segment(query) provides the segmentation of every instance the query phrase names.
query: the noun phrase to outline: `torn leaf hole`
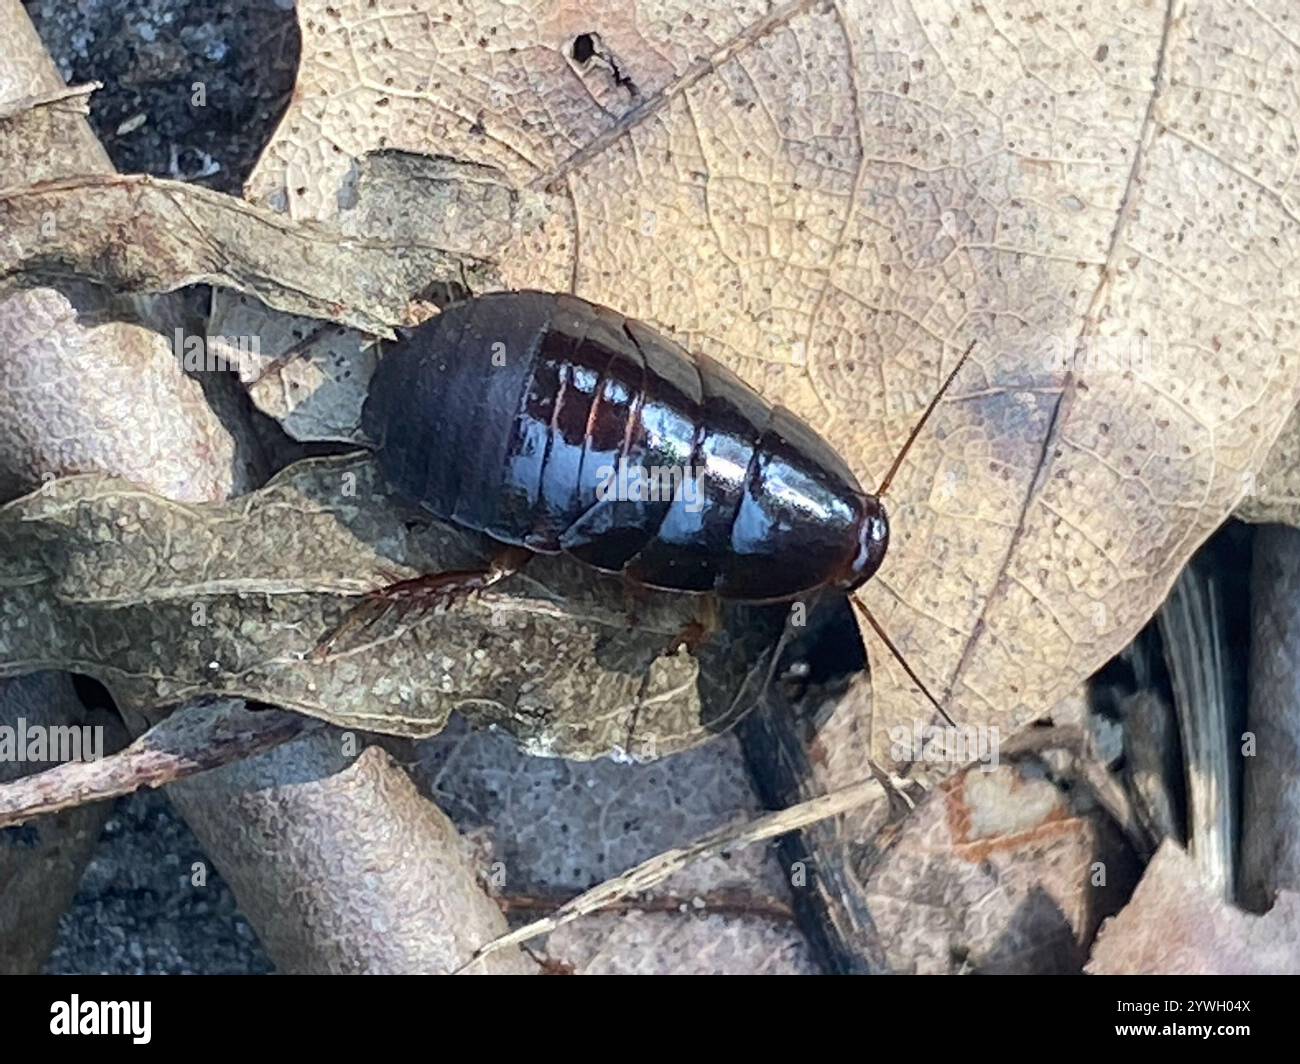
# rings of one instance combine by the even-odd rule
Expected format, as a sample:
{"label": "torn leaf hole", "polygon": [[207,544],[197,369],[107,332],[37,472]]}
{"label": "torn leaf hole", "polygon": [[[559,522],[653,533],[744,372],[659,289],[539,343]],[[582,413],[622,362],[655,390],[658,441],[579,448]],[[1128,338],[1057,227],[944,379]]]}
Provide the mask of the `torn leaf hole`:
{"label": "torn leaf hole", "polygon": [[596,53],[596,41],[594,35],[586,32],[575,37],[571,47],[571,56],[576,63],[585,65]]}
{"label": "torn leaf hole", "polygon": [[640,90],[633,80],[625,71],[619,59],[596,32],[578,34],[569,45],[569,57],[584,78],[594,73],[605,72],[613,81],[614,85],[624,90],[632,97],[640,97]]}

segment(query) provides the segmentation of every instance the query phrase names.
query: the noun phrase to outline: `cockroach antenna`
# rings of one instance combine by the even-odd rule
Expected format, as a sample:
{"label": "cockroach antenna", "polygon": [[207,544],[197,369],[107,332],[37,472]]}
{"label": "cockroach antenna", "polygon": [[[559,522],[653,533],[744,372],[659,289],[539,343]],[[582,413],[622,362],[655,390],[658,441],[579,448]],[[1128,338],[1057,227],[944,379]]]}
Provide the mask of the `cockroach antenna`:
{"label": "cockroach antenna", "polygon": [[895,658],[911,680],[950,726],[957,727],[955,722],[909,664],[865,604],[851,593],[848,597],[853,606],[860,612],[876,634]]}
{"label": "cockroach antenna", "polygon": [[973,340],[946,378],[911,431],[908,437],[879,486],[875,494],[877,498],[884,497],[894,478],[917,438],[932,414],[975,348],[977,341]]}
{"label": "cockroach antenna", "polygon": [[[876,492],[877,499],[884,496],[910,450],[932,414],[977,345],[973,340],[944,380],[908,436]],[[867,607],[851,592],[848,596],[852,604],[862,615],[911,680],[949,725],[955,727],[955,723],[943,706],[923,682],[909,664]]]}

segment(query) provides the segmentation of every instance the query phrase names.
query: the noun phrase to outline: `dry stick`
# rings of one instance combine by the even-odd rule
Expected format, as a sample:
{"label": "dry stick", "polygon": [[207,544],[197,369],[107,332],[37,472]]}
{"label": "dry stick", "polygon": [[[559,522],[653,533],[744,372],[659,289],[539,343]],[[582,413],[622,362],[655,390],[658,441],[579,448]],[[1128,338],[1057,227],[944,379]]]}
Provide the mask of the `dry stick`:
{"label": "dry stick", "polygon": [[268,750],[320,725],[300,715],[277,710],[250,711],[241,706],[231,709],[211,701],[187,704],[114,755],[90,762],[69,762],[0,786],[0,828],[21,824],[30,819],[80,805],[128,794],[147,786],[155,788]]}
{"label": "dry stick", "polygon": [[[698,915],[709,914],[759,918],[782,923],[793,923],[794,915],[790,904],[737,890],[721,890],[691,897],[674,896],[657,896],[646,899],[623,899],[608,904],[605,910],[611,913],[662,913],[677,914],[691,912]],[[493,899],[505,914],[552,913],[567,901],[565,896],[545,895],[499,895]]]}
{"label": "dry stick", "polygon": [[870,778],[745,823],[723,827],[703,836],[687,846],[672,849],[649,859],[619,876],[604,882],[570,900],[550,915],[491,941],[478,949],[454,974],[459,974],[476,961],[499,950],[551,932],[565,924],[617,902],[625,896],[647,890],[659,884],[693,861],[729,849],[775,837],[848,811],[880,796],[882,788],[875,778]]}

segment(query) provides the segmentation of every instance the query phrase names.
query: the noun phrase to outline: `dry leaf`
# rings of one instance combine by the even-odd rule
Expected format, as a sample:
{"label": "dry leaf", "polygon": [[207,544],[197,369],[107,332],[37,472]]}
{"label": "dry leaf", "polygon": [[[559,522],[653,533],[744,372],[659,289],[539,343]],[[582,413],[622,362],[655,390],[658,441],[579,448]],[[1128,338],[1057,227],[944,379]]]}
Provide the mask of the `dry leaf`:
{"label": "dry leaf", "polygon": [[234,439],[207,404],[199,385],[184,375],[165,339],[142,326],[116,321],[95,325],[81,320],[88,308],[75,306],[66,294],[45,287],[13,293],[0,304],[0,414],[6,429],[0,436],[0,500],[7,500],[48,478],[73,472],[111,471],[185,501],[212,501],[227,495],[240,477]]}
{"label": "dry leaf", "polygon": [[1065,793],[1032,761],[974,767],[947,779],[904,825],[899,837],[867,875],[865,892],[893,971],[923,973],[1078,973],[1086,958],[1088,945],[1102,919],[1120,908],[1137,877],[1137,862],[1106,814],[1081,793]]}
{"label": "dry leaf", "polygon": [[80,90],[69,91],[24,10],[12,7],[0,15],[0,26],[6,43],[4,61],[0,63],[0,187],[23,181],[36,182],[65,176],[70,173],[111,172],[112,166],[107,154],[87,123],[76,116],[85,109],[85,99]]}
{"label": "dry leaf", "polygon": [[317,663],[308,656],[366,590],[388,583],[395,567],[434,572],[483,564],[483,540],[425,519],[389,497],[367,458],[347,456],[298,462],[254,494],[220,505],[192,506],[154,496],[121,480],[89,476],[58,481],[0,510],[0,675],[62,667],[94,675],[106,684],[120,704],[157,708],[210,692],[268,702],[351,727],[409,736],[436,735],[454,708],[481,724],[500,724],[537,753],[586,759],[614,752],[645,760],[696,744],[730,726],[756,695],[767,675],[767,654],[780,630],[781,613],[745,611],[734,638],[718,636],[692,655],[667,652],[694,614],[694,601],[661,593],[638,602],[634,629],[618,582],[565,559],[538,558],[524,573],[468,603],[405,621],[390,616]]}
{"label": "dry leaf", "polygon": [[1259,523],[1274,522],[1300,526],[1300,409],[1293,410],[1282,431],[1257,474],[1247,479],[1247,492],[1234,514],[1242,520]]}
{"label": "dry leaf", "polygon": [[1281,892],[1269,912],[1261,917],[1240,911],[1218,897],[1214,887],[1202,881],[1193,858],[1171,841],[1165,841],[1152,860],[1128,905],[1102,928],[1087,967],[1089,974],[1300,974],[1300,894]]}
{"label": "dry leaf", "polygon": [[[751,788],[738,743],[729,736],[655,764],[636,765],[605,760],[579,764],[524,756],[501,735],[454,725],[435,738],[418,742],[412,772],[419,786],[485,851],[481,864],[494,894],[514,922],[541,916],[610,875],[740,817],[757,815],[761,808]],[[552,961],[582,974],[616,971],[660,972],[805,973],[818,970],[790,910],[788,879],[768,848],[754,846],[703,857],[616,911],[594,914],[565,926],[535,945]]]}
{"label": "dry leaf", "polygon": [[[382,750],[370,746],[352,760],[341,755],[341,737],[327,728],[257,757],[173,784],[168,792],[192,823],[207,852],[222,855],[221,871],[280,972],[319,974],[441,974],[464,962],[479,941],[505,930],[505,919],[478,883],[473,857],[445,814],[421,796],[403,771]],[[536,964],[513,949],[468,967],[471,973],[536,974]]]}
{"label": "dry leaf", "polygon": [[[1296,401],[1295,261],[1300,243],[1294,200],[1296,39],[1285,0],[1225,12],[1209,2],[1109,7],[1017,0],[993,10],[927,0],[902,8],[805,0],[782,4],[624,0],[598,9],[569,3],[451,5],[440,0],[307,0],[297,6],[304,46],[294,100],[249,184],[250,196],[291,216],[385,238],[445,242],[497,261],[504,286],[567,289],[650,322],[723,362],[821,428],[869,486],[877,480],[944,373],[972,338],[978,351],[894,487],[892,556],[863,594],[910,659],[964,721],[1012,726],[1046,710],[1128,642],[1154,610],[1189,554],[1235,506]],[[928,710],[874,640],[877,749],[890,725]],[[358,182],[390,156],[452,159],[463,171],[440,170],[442,202],[475,204],[469,215],[412,209],[427,181],[387,164],[384,181]],[[486,219],[474,240],[484,179],[526,201],[527,226]]]}
{"label": "dry leaf", "polygon": [[[298,440],[367,443],[359,425],[364,392],[357,387],[357,380],[368,381],[374,370],[378,346],[368,334],[312,319],[276,313],[248,296],[218,290],[213,297],[212,315],[208,329],[217,347],[239,370],[240,379],[250,383],[248,393],[258,408],[278,421],[287,434]],[[255,352],[249,337],[258,340]]]}
{"label": "dry leaf", "polygon": [[103,284],[119,292],[163,292],[194,284],[221,285],[247,293],[276,309],[344,323],[380,335],[391,336],[390,325],[408,321],[409,295],[439,281],[463,281],[475,276],[481,284],[489,274],[467,254],[452,255],[427,241],[392,242],[349,238],[315,225],[291,225],[274,213],[198,186],[138,175],[94,175],[0,190],[0,293],[11,287],[74,277]]}

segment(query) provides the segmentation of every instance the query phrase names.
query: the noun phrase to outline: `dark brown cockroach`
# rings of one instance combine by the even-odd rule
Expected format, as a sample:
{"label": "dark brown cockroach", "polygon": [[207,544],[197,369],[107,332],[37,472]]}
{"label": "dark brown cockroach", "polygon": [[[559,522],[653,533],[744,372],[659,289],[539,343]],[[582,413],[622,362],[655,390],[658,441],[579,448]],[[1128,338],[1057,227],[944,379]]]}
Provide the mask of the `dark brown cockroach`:
{"label": "dark brown cockroach", "polygon": [[[375,445],[379,467],[396,492],[442,519],[488,534],[504,548],[485,570],[432,574],[397,583],[375,594],[396,605],[442,601],[484,588],[513,573],[533,555],[564,553],[637,586],[757,603],[784,602],[824,589],[851,592],[876,573],[888,545],[889,525],[881,499],[917,434],[971,350],[949,374],[874,495],[863,490],[843,459],[811,428],[782,405],[773,405],[712,358],[693,354],[637,321],[571,295],[526,291],[486,295],[453,305],[403,339],[381,359],[364,406],[363,428]],[[854,603],[932,703],[938,705],[861,603]]]}

